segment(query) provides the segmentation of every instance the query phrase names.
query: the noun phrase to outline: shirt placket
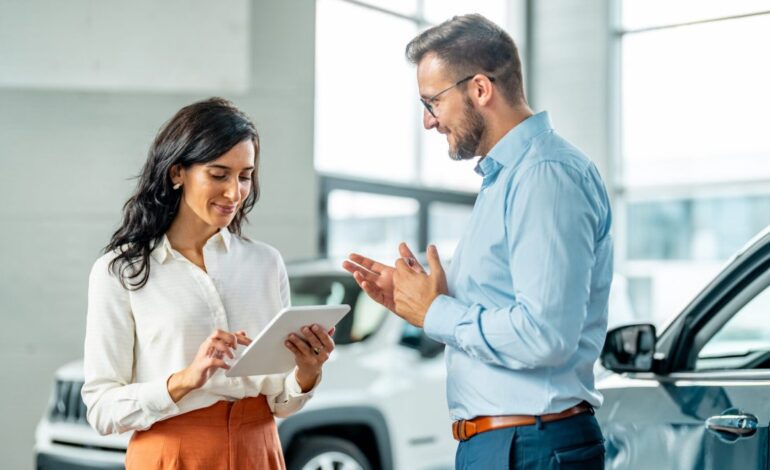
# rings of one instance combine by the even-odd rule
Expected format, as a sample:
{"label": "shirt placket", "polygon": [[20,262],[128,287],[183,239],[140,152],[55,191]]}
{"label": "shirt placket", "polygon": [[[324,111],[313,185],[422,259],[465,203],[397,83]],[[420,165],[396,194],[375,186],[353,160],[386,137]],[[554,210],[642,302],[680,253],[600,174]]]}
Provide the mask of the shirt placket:
{"label": "shirt placket", "polygon": [[208,244],[203,249],[204,262],[207,269],[208,273],[198,270],[198,274],[199,284],[203,291],[209,310],[213,326],[224,331],[229,331],[229,324],[224,303],[217,287],[219,270],[219,260],[214,248]]}

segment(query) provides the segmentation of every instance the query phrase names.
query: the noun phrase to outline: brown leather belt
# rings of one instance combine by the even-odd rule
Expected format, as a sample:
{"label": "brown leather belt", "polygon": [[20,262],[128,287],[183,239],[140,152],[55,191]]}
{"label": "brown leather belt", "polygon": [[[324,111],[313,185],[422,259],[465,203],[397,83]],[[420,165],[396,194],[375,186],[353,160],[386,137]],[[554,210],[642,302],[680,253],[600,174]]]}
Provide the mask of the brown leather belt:
{"label": "brown leather belt", "polygon": [[[454,439],[461,441],[467,440],[477,434],[489,431],[505,428],[532,425],[536,424],[538,417],[531,415],[507,415],[505,416],[485,416],[479,417],[469,420],[460,420],[453,422],[452,427]],[[593,412],[593,407],[584,401],[559,413],[544,414],[539,416],[540,422],[548,422],[557,421],[587,412]]]}

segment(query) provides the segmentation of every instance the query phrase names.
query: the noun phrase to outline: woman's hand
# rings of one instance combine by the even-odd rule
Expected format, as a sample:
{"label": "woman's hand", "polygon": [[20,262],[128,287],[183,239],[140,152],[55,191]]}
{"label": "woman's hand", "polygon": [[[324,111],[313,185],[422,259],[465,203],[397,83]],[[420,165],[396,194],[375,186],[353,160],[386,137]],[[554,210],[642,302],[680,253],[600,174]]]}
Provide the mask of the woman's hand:
{"label": "woman's hand", "polygon": [[315,324],[301,328],[301,332],[305,339],[295,334],[290,334],[285,343],[286,347],[294,354],[297,367],[296,376],[297,381],[303,393],[312,389],[318,379],[323,365],[328,359],[335,346],[332,336],[334,332],[334,328],[327,333],[320,325]]}
{"label": "woman's hand", "polygon": [[200,346],[198,352],[190,365],[181,371],[171,375],[166,383],[170,395],[174,402],[178,401],[191,391],[203,386],[212,375],[219,369],[229,369],[230,367],[225,361],[225,357],[232,359],[234,358],[232,351],[239,345],[250,345],[251,339],[246,336],[246,332],[242,330],[235,333],[228,332],[221,330],[215,330]]}

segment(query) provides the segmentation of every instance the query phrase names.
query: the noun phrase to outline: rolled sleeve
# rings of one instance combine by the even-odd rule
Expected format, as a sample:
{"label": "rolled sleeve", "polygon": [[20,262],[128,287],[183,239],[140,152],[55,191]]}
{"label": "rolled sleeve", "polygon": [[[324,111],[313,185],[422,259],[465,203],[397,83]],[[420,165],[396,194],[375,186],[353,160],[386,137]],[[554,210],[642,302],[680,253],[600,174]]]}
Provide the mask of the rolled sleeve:
{"label": "rolled sleeve", "polygon": [[307,401],[312,397],[316,389],[321,382],[323,373],[321,372],[313,386],[309,391],[303,393],[299,384],[296,378],[296,368],[285,377],[283,390],[279,394],[268,397],[268,403],[275,416],[280,417],[286,417],[302,409]]}

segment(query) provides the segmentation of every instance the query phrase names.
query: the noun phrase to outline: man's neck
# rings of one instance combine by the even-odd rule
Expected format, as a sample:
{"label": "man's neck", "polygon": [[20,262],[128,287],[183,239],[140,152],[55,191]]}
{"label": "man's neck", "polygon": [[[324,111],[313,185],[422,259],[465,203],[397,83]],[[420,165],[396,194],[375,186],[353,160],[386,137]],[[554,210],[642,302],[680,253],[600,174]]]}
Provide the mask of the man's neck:
{"label": "man's neck", "polygon": [[485,136],[478,149],[478,153],[482,158],[487,155],[492,148],[511,130],[525,120],[535,114],[526,103],[514,107],[510,107],[495,116],[488,117],[486,121],[486,129]]}

